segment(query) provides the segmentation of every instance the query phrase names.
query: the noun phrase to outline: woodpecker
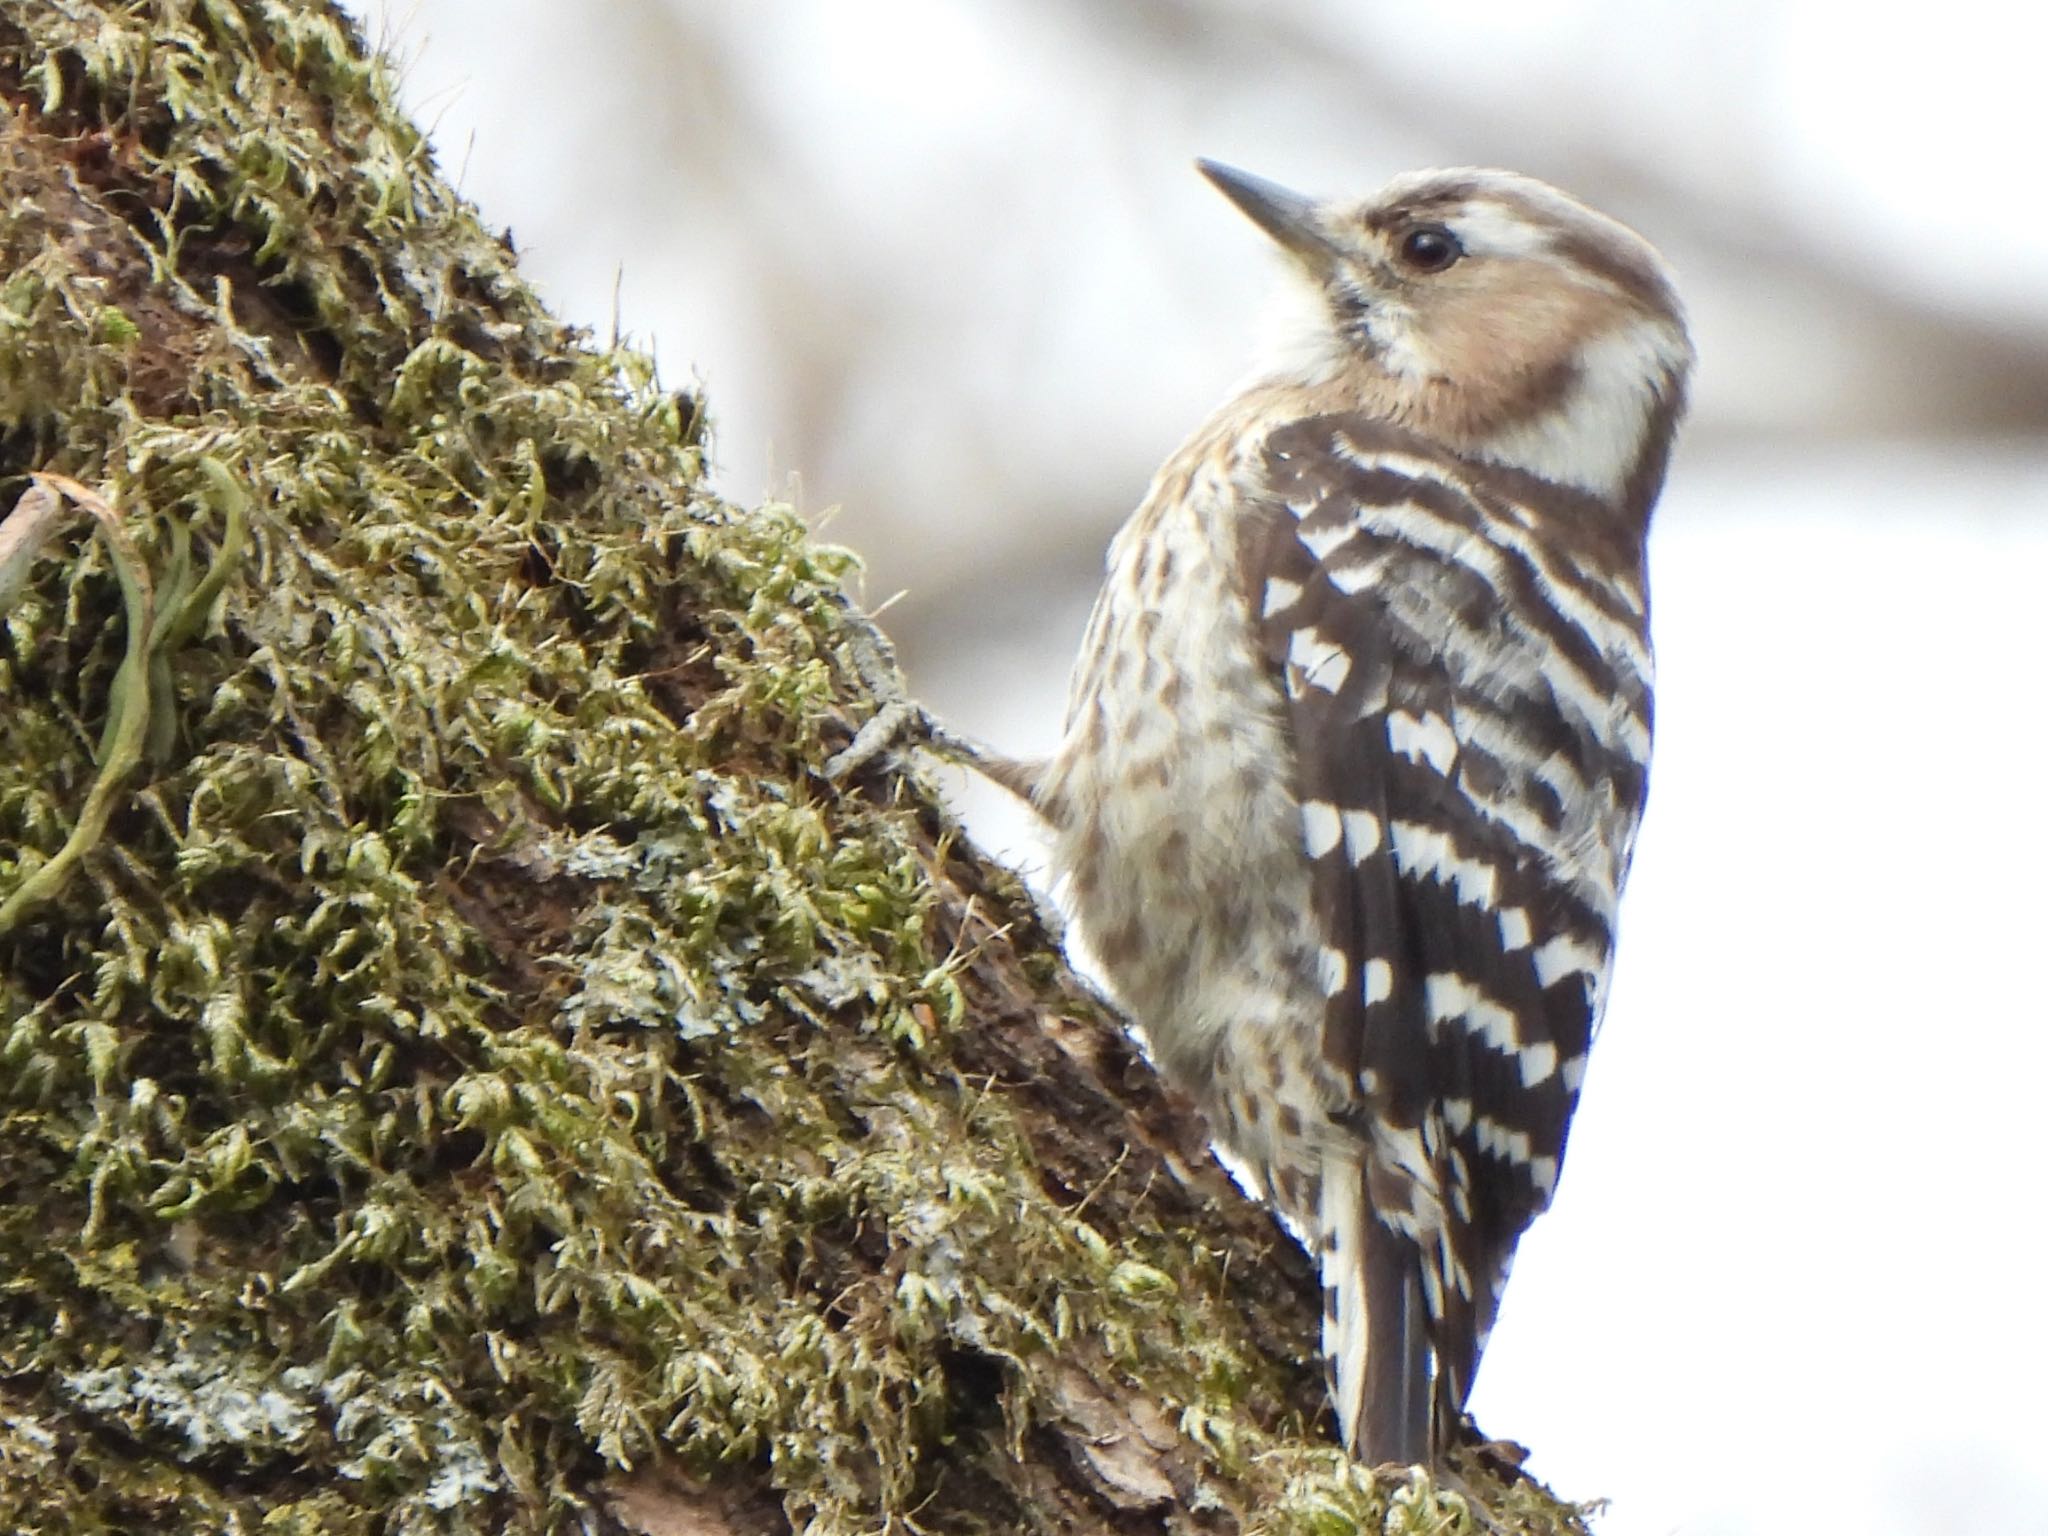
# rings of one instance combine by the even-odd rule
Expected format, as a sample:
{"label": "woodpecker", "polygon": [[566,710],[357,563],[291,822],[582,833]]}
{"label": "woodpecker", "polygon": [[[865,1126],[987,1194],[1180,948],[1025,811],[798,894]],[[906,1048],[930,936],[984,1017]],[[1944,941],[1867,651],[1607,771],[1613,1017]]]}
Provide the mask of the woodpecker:
{"label": "woodpecker", "polygon": [[1443,169],[1405,175],[1365,201],[1313,199],[1207,160],[1200,171],[1283,250],[1302,297],[1270,362],[1189,437],[1112,543],[1056,753],[1026,787],[1053,829],[1053,861],[1086,944],[1167,1076],[1201,1104],[1211,1127],[1312,1249],[1324,1283],[1323,1351],[1344,1443],[1370,1464],[1438,1461],[1456,1434],[1520,1235],[1551,1200],[1611,968],[1616,912],[1646,794],[1652,711],[1645,538],[1685,399],[1693,351],[1666,266],[1640,236],[1540,181],[1498,170]]}

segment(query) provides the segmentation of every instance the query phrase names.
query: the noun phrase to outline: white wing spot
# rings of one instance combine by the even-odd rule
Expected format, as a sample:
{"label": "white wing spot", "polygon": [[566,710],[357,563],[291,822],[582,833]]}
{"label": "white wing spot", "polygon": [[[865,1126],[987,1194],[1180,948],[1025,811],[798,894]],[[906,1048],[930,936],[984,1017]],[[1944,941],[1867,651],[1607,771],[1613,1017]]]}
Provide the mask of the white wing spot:
{"label": "white wing spot", "polygon": [[1311,858],[1320,858],[1336,847],[1343,834],[1343,824],[1337,808],[1329,802],[1317,800],[1305,800],[1301,806],[1305,845]]}
{"label": "white wing spot", "polygon": [[1558,1053],[1554,1044],[1544,1041],[1522,1044],[1520,1021],[1513,1011],[1484,995],[1474,984],[1452,973],[1433,973],[1425,979],[1425,998],[1433,1025],[1444,1026],[1455,1021],[1490,1048],[1513,1058],[1525,1088],[1544,1082],[1558,1070]]}
{"label": "white wing spot", "polygon": [[1301,584],[1279,577],[1272,577],[1267,580],[1264,590],[1262,617],[1270,618],[1274,614],[1294,605],[1302,597],[1303,589]]}
{"label": "white wing spot", "polygon": [[1354,596],[1378,584],[1386,562],[1382,559],[1372,559],[1329,566],[1324,569],[1325,578],[1341,593],[1348,596]]}
{"label": "white wing spot", "polygon": [[1376,958],[1368,961],[1364,968],[1362,980],[1362,998],[1364,1005],[1369,1007],[1390,997],[1392,990],[1392,968],[1388,961]]}
{"label": "white wing spot", "polygon": [[1546,989],[1566,975],[1580,972],[1596,978],[1604,965],[1604,956],[1597,950],[1568,935],[1561,935],[1550,940],[1535,950],[1532,959],[1539,984]]}
{"label": "white wing spot", "polygon": [[1482,1115],[1474,1123],[1474,1140],[1479,1149],[1503,1160],[1525,1165],[1532,1161],[1532,1145],[1528,1135]]}
{"label": "white wing spot", "polygon": [[1513,953],[1529,946],[1532,941],[1532,933],[1527,911],[1522,906],[1502,910],[1497,920],[1503,951]]}
{"label": "white wing spot", "polygon": [[1302,545],[1320,562],[1326,561],[1330,554],[1354,537],[1356,526],[1346,521],[1327,527],[1310,528],[1305,523],[1298,528],[1297,536]]}
{"label": "white wing spot", "polygon": [[1322,946],[1319,953],[1319,977],[1325,996],[1335,997],[1346,988],[1349,977],[1349,962],[1343,951],[1329,946]]}
{"label": "white wing spot", "polygon": [[1512,1055],[1519,1053],[1517,1017],[1508,1009],[1481,993],[1472,983],[1453,973],[1434,973],[1425,978],[1425,998],[1433,1024],[1442,1025],[1459,1019],[1467,1030],[1495,1050]]}
{"label": "white wing spot", "polygon": [[1302,683],[1333,694],[1339,690],[1351,669],[1351,658],[1343,648],[1329,642],[1310,627],[1294,631],[1289,643],[1288,660],[1291,666],[1299,670]]}
{"label": "white wing spot", "polygon": [[1391,825],[1391,839],[1397,867],[1405,874],[1424,876],[1454,887],[1460,904],[1487,907],[1496,902],[1499,873],[1491,864],[1460,857],[1448,834],[1416,822],[1396,821]]}
{"label": "white wing spot", "polygon": [[1346,810],[1341,813],[1346,850],[1354,862],[1363,863],[1379,846],[1381,839],[1381,825],[1377,817],[1366,811]]}
{"label": "white wing spot", "polygon": [[1629,714],[1621,723],[1619,737],[1621,748],[1638,767],[1646,766],[1649,762],[1652,744],[1649,730],[1642,720],[1634,714]]}
{"label": "white wing spot", "polygon": [[1560,1069],[1561,1079],[1567,1093],[1575,1096],[1579,1093],[1587,1065],[1587,1056],[1582,1053],[1564,1061]]}
{"label": "white wing spot", "polygon": [[1441,775],[1449,774],[1457,758],[1458,742],[1449,722],[1436,713],[1425,713],[1418,717],[1397,709],[1386,716],[1388,740],[1392,750],[1414,761],[1425,762]]}

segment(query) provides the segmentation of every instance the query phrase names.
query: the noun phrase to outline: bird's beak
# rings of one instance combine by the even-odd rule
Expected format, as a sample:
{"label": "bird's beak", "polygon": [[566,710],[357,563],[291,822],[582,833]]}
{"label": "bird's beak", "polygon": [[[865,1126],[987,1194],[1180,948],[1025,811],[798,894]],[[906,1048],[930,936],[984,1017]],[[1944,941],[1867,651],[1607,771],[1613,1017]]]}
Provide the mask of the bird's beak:
{"label": "bird's beak", "polygon": [[1314,200],[1265,179],[1207,159],[1197,159],[1198,170],[1259,227],[1318,276],[1327,276],[1342,255],[1325,232]]}

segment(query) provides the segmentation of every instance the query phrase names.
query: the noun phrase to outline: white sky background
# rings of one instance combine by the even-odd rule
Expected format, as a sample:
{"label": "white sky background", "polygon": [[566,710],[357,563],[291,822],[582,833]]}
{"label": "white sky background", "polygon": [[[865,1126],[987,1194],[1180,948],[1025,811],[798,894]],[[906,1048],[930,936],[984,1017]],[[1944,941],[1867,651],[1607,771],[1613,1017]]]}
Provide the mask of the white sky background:
{"label": "white sky background", "polygon": [[1678,264],[1704,358],[1697,413],[1652,540],[1661,691],[1652,803],[1623,920],[1620,969],[1557,1205],[1527,1238],[1473,1405],[1486,1428],[1532,1445],[1536,1469],[1572,1497],[1611,1496],[1602,1536],[2048,1533],[2048,1203],[2039,1148],[2048,1092],[2041,781],[2048,439],[1957,430],[1915,439],[1900,427],[1949,375],[1872,317],[1893,304],[2048,357],[2048,197],[2041,196],[2048,11],[1970,0],[1908,18],[1831,0],[1500,0],[1434,5],[845,0],[358,0],[359,14],[405,61],[406,96],[489,221],[514,228],[525,268],[565,317],[654,347],[672,381],[707,380],[727,491],[749,502],[797,472],[807,508],[843,505],[828,533],[867,555],[918,689],[954,721],[1022,754],[1048,747],[1103,546],[1156,463],[1244,369],[1270,266],[1256,234],[1187,169],[1203,153],[1312,190],[1364,192],[1394,171],[1428,163],[1507,163],[1557,180],[1642,227]]}

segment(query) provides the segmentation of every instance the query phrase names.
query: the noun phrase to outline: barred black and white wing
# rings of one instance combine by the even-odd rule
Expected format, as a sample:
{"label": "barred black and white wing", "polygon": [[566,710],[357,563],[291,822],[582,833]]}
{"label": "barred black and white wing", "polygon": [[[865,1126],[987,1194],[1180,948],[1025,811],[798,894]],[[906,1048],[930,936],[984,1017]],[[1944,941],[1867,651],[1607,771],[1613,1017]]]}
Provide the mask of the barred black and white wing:
{"label": "barred black and white wing", "polygon": [[1328,1305],[1326,1348],[1347,1443],[1371,1460],[1417,1461],[1442,1444],[1463,1409],[1520,1233],[1550,1201],[1607,980],[1617,904],[1644,799],[1650,740],[1650,668],[1641,538],[1603,505],[1564,489],[1452,459],[1377,421],[1334,415],[1296,422],[1268,438],[1266,501],[1244,533],[1245,592],[1287,700],[1326,995],[1323,1055],[1352,1098],[1337,1111],[1360,1139],[1357,1162],[1325,1159],[1318,1212],[1294,1214],[1318,1228]]}

